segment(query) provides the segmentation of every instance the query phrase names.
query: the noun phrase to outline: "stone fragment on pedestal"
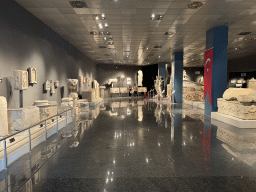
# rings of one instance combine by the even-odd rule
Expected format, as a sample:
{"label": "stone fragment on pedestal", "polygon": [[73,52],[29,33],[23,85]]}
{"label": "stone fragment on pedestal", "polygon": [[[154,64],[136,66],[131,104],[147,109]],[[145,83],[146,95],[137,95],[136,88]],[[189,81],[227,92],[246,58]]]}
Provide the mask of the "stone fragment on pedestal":
{"label": "stone fragment on pedestal", "polygon": [[93,89],[88,90],[90,91],[86,91],[82,92],[82,99],[85,99],[89,101],[87,102],[94,102],[95,100],[95,90]]}
{"label": "stone fragment on pedestal", "polygon": [[10,131],[12,132],[16,131],[20,131],[27,128],[40,122],[39,108],[35,106],[28,106],[30,107],[26,107],[18,109],[8,109],[8,126]]}
{"label": "stone fragment on pedestal", "polygon": [[52,103],[48,104],[50,103],[46,103],[43,101],[40,105],[40,101],[41,100],[37,101],[37,105],[34,105],[39,108],[40,117],[40,121],[43,121],[49,118],[49,117],[53,117],[45,122],[48,124],[52,122],[55,121],[56,118],[52,116],[56,116],[57,114],[57,104]]}
{"label": "stone fragment on pedestal", "polygon": [[14,76],[14,89],[17,90],[24,90],[28,88],[28,72],[26,71],[19,70],[15,70],[13,74]]}
{"label": "stone fragment on pedestal", "polygon": [[72,89],[70,90],[76,89],[77,83],[78,83],[78,79],[67,79],[68,81],[68,89]]}
{"label": "stone fragment on pedestal", "polygon": [[7,112],[7,102],[5,97],[1,96],[0,97],[0,123],[1,121],[0,126],[0,136],[7,136],[8,134],[8,120],[7,115],[8,117]]}

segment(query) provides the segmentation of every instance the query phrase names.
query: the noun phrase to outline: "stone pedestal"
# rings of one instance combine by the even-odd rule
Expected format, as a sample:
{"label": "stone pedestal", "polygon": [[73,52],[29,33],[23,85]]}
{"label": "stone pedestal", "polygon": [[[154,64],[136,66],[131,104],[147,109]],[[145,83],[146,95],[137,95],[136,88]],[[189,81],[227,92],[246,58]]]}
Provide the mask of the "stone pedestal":
{"label": "stone pedestal", "polygon": [[9,129],[11,132],[16,131],[20,131],[33,125],[40,122],[40,119],[39,108],[35,106],[31,106],[27,107],[18,109],[8,109],[8,125]]}
{"label": "stone pedestal", "polygon": [[94,102],[95,100],[95,90],[93,89],[88,90],[90,91],[86,91],[82,92],[82,99],[85,99],[89,102]]}
{"label": "stone pedestal", "polygon": [[8,134],[8,125],[7,110],[7,102],[5,97],[1,96],[0,97],[0,123],[1,121],[0,126],[0,136],[7,136]]}

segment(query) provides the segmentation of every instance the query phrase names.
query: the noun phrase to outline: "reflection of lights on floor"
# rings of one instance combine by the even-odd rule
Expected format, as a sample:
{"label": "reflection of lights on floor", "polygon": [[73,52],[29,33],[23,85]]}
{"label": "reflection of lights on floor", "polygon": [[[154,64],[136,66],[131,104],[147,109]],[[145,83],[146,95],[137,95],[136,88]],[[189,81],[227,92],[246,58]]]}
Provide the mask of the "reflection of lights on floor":
{"label": "reflection of lights on floor", "polygon": [[106,182],[107,185],[109,181],[107,177]]}

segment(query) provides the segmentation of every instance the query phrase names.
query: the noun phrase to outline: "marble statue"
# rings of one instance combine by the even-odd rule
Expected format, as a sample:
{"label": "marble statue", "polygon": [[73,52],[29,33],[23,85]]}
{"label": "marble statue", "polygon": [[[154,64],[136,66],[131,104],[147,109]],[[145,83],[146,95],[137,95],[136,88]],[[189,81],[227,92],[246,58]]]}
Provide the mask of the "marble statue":
{"label": "marble statue", "polygon": [[[39,108],[35,106],[28,106],[30,107],[26,107],[17,109],[8,109],[8,123],[9,129],[11,132],[12,133],[16,131],[20,131],[33,125],[40,122],[40,117]],[[31,118],[32,117],[34,118]]]}
{"label": "marble statue", "polygon": [[163,83],[162,76],[156,76],[156,79],[154,83],[155,89],[157,93],[156,97],[157,96],[163,97],[162,90],[162,85]]}
{"label": "marble statue", "polygon": [[0,123],[1,121],[0,126],[0,136],[7,136],[8,134],[8,120],[7,116],[8,118],[7,111],[7,102],[5,97],[1,96],[0,97]]}
{"label": "marble statue", "polygon": [[50,90],[51,86],[51,83],[48,79],[44,84],[44,90],[46,91]]}
{"label": "marble statue", "polygon": [[19,70],[15,70],[13,74],[14,76],[14,89],[17,90],[24,90],[28,88],[28,72],[26,71]]}
{"label": "marble statue", "polygon": [[71,89],[76,89],[77,83],[78,83],[78,79],[67,79],[68,83],[68,88]]}
{"label": "marble statue", "polygon": [[52,86],[50,88],[50,93],[53,94],[55,93],[55,88],[56,87]]}
{"label": "marble statue", "polygon": [[204,77],[202,76],[199,80],[200,85],[201,84],[204,84]]}
{"label": "marble statue", "polygon": [[183,70],[183,80],[188,80],[188,77],[185,70]]}
{"label": "marble statue", "polygon": [[81,87],[83,82],[84,77],[83,76],[79,76],[78,78],[79,82],[79,87]]}
{"label": "marble statue", "polygon": [[140,69],[138,72],[138,86],[140,86],[140,87],[144,85],[142,85],[143,79],[143,73]]}
{"label": "marble statue", "polygon": [[221,113],[231,116],[246,120],[255,120],[256,118],[256,91],[252,89],[248,88],[229,88],[224,92],[223,97],[224,98],[218,98],[217,101],[218,108],[218,112]]}
{"label": "marble statue", "polygon": [[30,84],[36,84],[37,82],[37,72],[36,68],[32,67],[31,67],[29,68],[28,69],[28,79]]}
{"label": "marble statue", "polygon": [[115,79],[109,79],[108,81],[108,85],[112,85],[110,84],[115,83],[118,81],[115,77]]}
{"label": "marble statue", "polygon": [[58,88],[60,83],[59,82],[58,80],[54,82],[55,89],[56,88]]}

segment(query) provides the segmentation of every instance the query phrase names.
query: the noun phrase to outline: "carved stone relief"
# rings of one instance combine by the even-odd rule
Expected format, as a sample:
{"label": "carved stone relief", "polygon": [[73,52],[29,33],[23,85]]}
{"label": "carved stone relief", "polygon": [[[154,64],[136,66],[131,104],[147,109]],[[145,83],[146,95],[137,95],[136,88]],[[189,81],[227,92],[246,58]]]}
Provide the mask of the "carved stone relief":
{"label": "carved stone relief", "polygon": [[14,76],[14,89],[17,90],[24,90],[28,88],[28,72],[26,71],[19,70],[15,70],[13,74]]}
{"label": "carved stone relief", "polygon": [[31,67],[29,68],[28,69],[28,79],[30,84],[36,84],[37,82],[37,72],[36,68],[32,67]]}
{"label": "carved stone relief", "polygon": [[73,89],[71,90],[76,89],[77,83],[78,83],[78,79],[67,79],[68,83],[68,89]]}
{"label": "carved stone relief", "polygon": [[51,86],[51,83],[48,79],[44,84],[44,90],[46,91],[50,90]]}
{"label": "carved stone relief", "polygon": [[52,86],[50,88],[50,93],[53,94],[55,93],[55,88],[56,87]]}
{"label": "carved stone relief", "polygon": [[7,102],[5,97],[1,96],[0,97],[0,123],[1,121],[0,126],[0,136],[7,136],[8,134],[8,125],[7,110]]}

